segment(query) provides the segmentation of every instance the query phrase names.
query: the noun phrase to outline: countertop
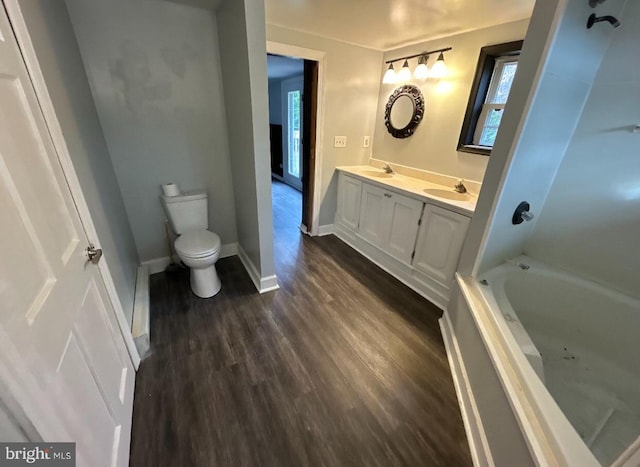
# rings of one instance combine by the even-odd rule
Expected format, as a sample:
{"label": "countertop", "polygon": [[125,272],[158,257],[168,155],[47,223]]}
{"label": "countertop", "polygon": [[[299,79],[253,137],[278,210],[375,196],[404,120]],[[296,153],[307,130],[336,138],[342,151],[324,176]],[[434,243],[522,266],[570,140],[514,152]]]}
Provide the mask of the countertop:
{"label": "countertop", "polygon": [[[472,218],[477,202],[477,193],[469,193],[462,195],[455,192],[452,186],[446,186],[425,180],[409,177],[395,173],[388,176],[383,170],[370,166],[339,166],[337,170],[374,184],[424,201],[467,216]],[[464,197],[467,195],[465,199],[451,199],[446,197]]]}

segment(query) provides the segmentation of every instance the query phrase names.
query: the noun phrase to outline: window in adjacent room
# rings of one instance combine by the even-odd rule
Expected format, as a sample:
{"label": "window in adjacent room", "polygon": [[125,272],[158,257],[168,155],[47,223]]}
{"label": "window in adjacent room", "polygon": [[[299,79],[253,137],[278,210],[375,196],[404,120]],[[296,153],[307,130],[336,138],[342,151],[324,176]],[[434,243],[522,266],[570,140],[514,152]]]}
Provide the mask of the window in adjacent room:
{"label": "window in adjacent room", "polygon": [[522,47],[522,41],[482,47],[465,117],[457,150],[480,154],[489,155],[493,147],[517,68],[520,51]]}

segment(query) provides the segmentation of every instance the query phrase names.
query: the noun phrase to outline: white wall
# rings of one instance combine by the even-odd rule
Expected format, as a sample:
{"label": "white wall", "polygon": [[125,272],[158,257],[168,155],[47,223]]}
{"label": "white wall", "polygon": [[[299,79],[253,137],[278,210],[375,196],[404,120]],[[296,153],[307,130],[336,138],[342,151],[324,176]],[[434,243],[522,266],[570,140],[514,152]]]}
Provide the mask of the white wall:
{"label": "white wall", "polygon": [[[384,61],[449,46],[454,49],[444,54],[449,76],[443,80],[411,80],[406,84],[413,84],[420,88],[425,98],[425,110],[423,119],[416,131],[410,138],[398,139],[391,136],[385,127],[384,120],[385,107],[389,97],[400,84],[381,84],[378,100],[373,143],[373,157],[387,161],[452,176],[482,182],[489,157],[457,151],[457,146],[481,47],[524,39],[529,20],[522,20],[425,42],[384,52]],[[381,80],[389,65],[382,63],[377,79]],[[417,66],[417,59],[413,59],[409,62],[412,71]],[[437,54],[430,57],[428,65],[432,66],[437,58]],[[403,62],[393,64],[397,72],[401,67]]]}
{"label": "white wall", "polygon": [[268,119],[268,101],[264,4],[261,0],[223,0],[217,12],[222,70],[225,98],[225,105],[236,207],[238,243],[262,279],[274,275],[269,136]]}
{"label": "white wall", "polygon": [[[640,239],[640,133],[633,133],[632,128],[640,123],[640,62],[637,58],[637,48],[640,43],[640,2],[628,1],[624,12],[618,16],[623,25],[612,33],[612,42],[606,52],[575,132],[560,166],[532,236],[526,247],[527,253],[546,262],[592,278],[640,298],[640,249],[637,244]],[[602,24],[596,27],[609,29],[608,25]],[[607,13],[613,5],[606,5]]]}
{"label": "white wall", "polygon": [[52,2],[48,0],[22,0],[20,5],[46,85],[65,139],[66,144],[88,206],[121,303],[130,325],[132,317],[138,256],[120,190],[98,117],[78,48],[64,2]]}
{"label": "white wall", "polygon": [[164,216],[159,199],[160,184],[171,181],[176,182],[184,189],[207,188],[209,196],[209,224],[211,229],[219,234],[223,244],[236,242],[234,204],[218,54],[215,16],[212,12],[169,2],[146,0],[67,0],[67,4],[122,194],[141,261],[168,256],[163,224]]}
{"label": "white wall", "polygon": [[[333,224],[336,207],[337,191],[337,176],[335,172],[335,166],[367,164],[371,153],[371,148],[363,148],[363,136],[373,136],[376,107],[380,83],[380,65],[382,58],[382,52],[272,25],[267,25],[267,40],[324,52],[326,69],[324,85],[324,99],[318,104],[323,106],[324,118],[322,124],[322,132],[319,136],[322,140],[322,152],[321,189],[322,197],[319,217],[320,225]],[[347,136],[347,148],[334,148],[333,144],[335,135]]]}
{"label": "white wall", "polygon": [[[513,86],[484,180],[483,187],[464,247],[459,270],[463,274],[487,270],[507,259],[522,254],[542,210],[557,170],[570,142],[613,31],[611,27],[596,27],[587,31],[585,21],[593,11],[586,2],[559,2],[537,3],[531,21],[537,27],[529,28]],[[523,200],[528,201],[536,218],[532,221],[513,226],[511,220],[516,206]],[[607,3],[607,13],[619,14],[625,0],[612,0]],[[547,19],[553,17],[557,8],[563,9],[557,33],[549,33],[555,26]]]}

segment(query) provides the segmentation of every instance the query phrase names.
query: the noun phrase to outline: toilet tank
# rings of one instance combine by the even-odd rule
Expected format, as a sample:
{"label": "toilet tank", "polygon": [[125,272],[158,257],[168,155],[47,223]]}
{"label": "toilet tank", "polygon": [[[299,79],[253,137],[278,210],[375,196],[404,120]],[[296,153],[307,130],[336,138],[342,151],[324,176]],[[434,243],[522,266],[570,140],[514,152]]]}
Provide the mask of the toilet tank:
{"label": "toilet tank", "polygon": [[190,230],[206,230],[208,227],[208,199],[206,190],[200,190],[198,191],[186,192],[176,196],[169,196],[161,195],[162,204],[164,208],[167,218],[174,232],[179,235]]}

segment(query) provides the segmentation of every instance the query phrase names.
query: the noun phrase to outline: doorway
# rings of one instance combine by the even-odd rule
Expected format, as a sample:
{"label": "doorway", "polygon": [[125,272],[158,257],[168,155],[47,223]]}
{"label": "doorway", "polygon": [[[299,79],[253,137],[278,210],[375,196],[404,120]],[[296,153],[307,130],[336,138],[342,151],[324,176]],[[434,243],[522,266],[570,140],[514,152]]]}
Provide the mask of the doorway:
{"label": "doorway", "polygon": [[316,136],[318,105],[318,82],[319,62],[287,55],[268,53],[267,58],[269,101],[269,114],[272,184],[272,200],[274,208],[274,229],[277,237],[283,229],[299,231],[312,234],[314,221],[314,202],[316,154]]}

